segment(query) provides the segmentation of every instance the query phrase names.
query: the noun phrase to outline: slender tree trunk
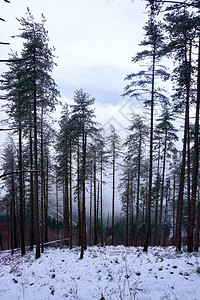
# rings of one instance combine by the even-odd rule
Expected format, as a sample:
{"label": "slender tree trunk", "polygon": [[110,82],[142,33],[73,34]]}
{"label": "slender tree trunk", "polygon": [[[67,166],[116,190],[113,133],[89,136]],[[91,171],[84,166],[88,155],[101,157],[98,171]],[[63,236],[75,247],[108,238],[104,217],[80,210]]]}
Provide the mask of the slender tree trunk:
{"label": "slender tree trunk", "polygon": [[81,250],[80,259],[83,259],[84,250],[85,246],[86,230],[86,221],[85,204],[85,182],[86,164],[86,133],[85,135],[83,131],[83,138],[82,136],[83,142],[82,141],[83,147],[83,168],[82,185],[82,189],[83,187],[82,194],[82,214],[81,238]]}
{"label": "slender tree trunk", "polygon": [[44,180],[45,176],[44,175],[44,153],[43,136],[43,110],[42,108],[41,121],[41,139],[40,141],[41,145],[40,144],[41,150],[41,201],[40,206],[41,204],[41,250],[42,254],[44,251]]}
{"label": "slender tree trunk", "polygon": [[97,212],[96,203],[97,205],[96,201],[97,203],[96,198],[96,153],[95,151],[94,158],[94,183],[93,181],[94,187],[94,245],[97,245]]}
{"label": "slender tree trunk", "polygon": [[92,243],[92,198],[93,200],[92,195],[92,187],[93,181],[92,174],[91,172],[90,183],[90,211],[89,226],[89,244],[91,247]]}
{"label": "slender tree trunk", "polygon": [[115,221],[115,143],[113,146],[113,178],[112,195],[112,245],[114,245],[115,241],[114,233]]}
{"label": "slender tree trunk", "polygon": [[[14,244],[14,230],[15,232],[14,223],[14,217],[15,219],[14,212],[15,199],[14,182],[14,175],[12,175],[11,178],[11,195],[10,212],[11,228],[11,246],[12,254],[14,254],[15,245]],[[12,159],[12,173],[14,172],[13,161],[13,156]]]}
{"label": "slender tree trunk", "polygon": [[194,232],[195,212],[196,201],[197,187],[198,170],[199,164],[199,113],[200,93],[200,35],[199,37],[199,44],[198,63],[198,67],[197,88],[197,94],[196,107],[195,128],[194,152],[193,166],[192,181],[192,193],[190,211],[189,225],[188,240],[188,251],[191,252],[193,251],[193,238]]}
{"label": "slender tree trunk", "polygon": [[165,134],[164,151],[163,162],[162,179],[161,193],[160,204],[160,209],[159,222],[158,239],[158,244],[160,247],[161,243],[162,237],[161,239],[162,233],[161,235],[162,229],[162,221],[163,217],[162,219],[163,206],[164,192],[165,177],[165,173],[166,157],[166,152],[167,148],[166,150],[167,140],[167,131]]}
{"label": "slender tree trunk", "polygon": [[64,195],[65,193],[64,200],[63,209],[64,217],[63,215],[64,225],[64,238],[68,238],[69,236],[69,197],[68,180],[68,157],[66,158],[66,162],[65,179],[65,190]]}
{"label": "slender tree trunk", "polygon": [[22,161],[22,134],[21,123],[20,121],[19,128],[19,172],[20,172],[19,176],[20,194],[20,229],[21,247],[21,254],[22,256],[25,255],[25,227],[24,210],[24,203],[23,190],[23,186]]}
{"label": "slender tree trunk", "polygon": [[101,216],[101,247],[103,247],[103,162],[102,151],[101,153],[101,172],[100,187],[100,194],[101,192],[100,196],[101,208],[101,214],[100,212]]}
{"label": "slender tree trunk", "polygon": [[170,195],[168,195],[168,191],[167,189],[166,196],[166,201],[165,208],[164,223],[164,227],[163,242],[163,247],[166,247],[166,226],[167,222],[168,210],[168,199],[170,199]]}
{"label": "slender tree trunk", "polygon": [[99,223],[99,204],[100,198],[99,200],[100,196],[100,193],[99,195],[100,191],[99,180],[97,180],[97,184],[98,182],[97,187],[97,243],[98,241],[98,237]]}
{"label": "slender tree trunk", "polygon": [[144,241],[145,223],[145,211],[146,213],[145,207],[146,209],[147,196],[148,192],[147,194],[147,182],[146,185],[146,189],[145,187],[146,192],[144,198],[142,212],[142,224],[141,237],[141,241]]}
{"label": "slender tree trunk", "polygon": [[135,202],[133,190],[133,175],[131,175],[131,179],[130,183],[131,185],[130,189],[131,195],[130,194],[131,200],[131,216],[130,225],[131,227],[130,226],[131,230],[131,239],[130,237],[131,246],[133,246],[134,230],[134,202]]}
{"label": "slender tree trunk", "polygon": [[197,220],[196,232],[195,237],[195,244],[194,251],[198,252],[199,246],[199,242],[200,226],[200,196],[198,191],[198,205]]}
{"label": "slender tree trunk", "polygon": [[[188,72],[186,75],[186,100],[185,115],[184,136],[183,141],[182,162],[180,180],[179,189],[178,202],[177,207],[177,211],[176,238],[176,246],[179,251],[181,251],[182,231],[182,226],[183,206],[183,197],[184,191],[185,175],[186,155],[187,140],[188,134],[189,114],[189,108],[190,88],[190,75]],[[188,66],[186,49],[187,49],[185,45],[185,60],[186,66]]]}
{"label": "slender tree trunk", "polygon": [[187,123],[186,119],[188,118],[189,110],[189,103],[188,101],[186,106],[185,113],[185,121],[184,138],[183,142],[182,161],[181,172],[180,177],[179,192],[177,206],[176,228],[176,246],[179,251],[181,251],[181,242],[182,236],[181,238],[182,227],[183,201],[184,186],[185,176],[185,167],[186,153],[187,127]]}
{"label": "slender tree trunk", "polygon": [[[33,179],[33,172],[30,172],[30,198],[31,216],[31,223],[30,240],[30,250],[33,251],[33,246],[35,241],[35,237],[34,232],[35,232],[34,221],[34,196]],[[33,170],[33,151],[32,132],[32,128],[30,124],[29,134],[30,152],[30,169]]]}
{"label": "slender tree trunk", "polygon": [[109,235],[108,237],[109,229],[109,212],[107,216],[107,220],[106,233],[106,245],[108,245],[108,241]]}
{"label": "slender tree trunk", "polygon": [[78,141],[77,159],[77,188],[78,204],[78,245],[81,246],[81,226],[82,228],[81,223],[81,208],[80,191],[80,171],[79,162],[80,156],[79,158],[80,154],[79,143]]}
{"label": "slender tree trunk", "polygon": [[47,150],[46,157],[47,161],[46,162],[46,178],[45,191],[46,189],[45,196],[45,235],[44,239],[45,237],[45,242],[48,242],[48,207],[49,197],[48,199],[49,195],[49,161],[48,152]]}
{"label": "slender tree trunk", "polygon": [[149,242],[151,225],[151,204],[152,184],[152,180],[153,160],[153,129],[154,109],[154,90],[155,70],[155,58],[156,46],[154,45],[153,53],[152,72],[152,78],[151,97],[151,116],[150,135],[150,154],[149,161],[150,159],[149,176],[149,182],[148,199],[148,203],[146,217],[145,231],[144,248],[143,250],[146,252],[148,251]]}
{"label": "slender tree trunk", "polygon": [[137,183],[137,194],[136,211],[135,228],[135,247],[137,247],[138,243],[138,227],[139,211],[139,206],[140,190],[140,178],[141,162],[141,144],[142,140],[141,131],[140,133],[139,143],[138,154],[138,166]]}
{"label": "slender tree trunk", "polygon": [[158,245],[157,244],[157,229],[158,225],[157,227],[158,219],[158,203],[159,199],[160,185],[160,138],[159,140],[158,157],[157,173],[156,184],[156,188],[155,203],[156,201],[155,206],[155,219],[154,224],[155,222],[154,233],[154,246]]}
{"label": "slender tree trunk", "polygon": [[126,212],[126,246],[130,245],[129,244],[129,184],[130,186],[129,182],[130,180],[129,176],[130,176],[128,171],[128,176],[127,187],[126,204],[127,207]]}
{"label": "slender tree trunk", "polygon": [[176,189],[176,175],[174,170],[173,179],[173,245],[175,245],[175,226],[176,222],[175,215],[176,205],[175,201]]}
{"label": "slender tree trunk", "polygon": [[56,170],[56,226],[57,238],[58,240],[59,234],[59,210],[58,195],[58,175]]}
{"label": "slender tree trunk", "polygon": [[70,249],[72,249],[72,230],[73,226],[72,213],[73,213],[72,208],[72,146],[71,135],[70,138],[70,175],[69,173],[70,177],[69,180],[70,178]]}
{"label": "slender tree trunk", "polygon": [[36,49],[34,49],[34,59],[33,57],[34,63],[34,76],[33,85],[34,101],[33,105],[34,115],[34,154],[35,158],[34,160],[35,176],[35,213],[36,233],[36,259],[40,257],[40,239],[39,216],[39,206],[38,179],[38,151],[37,146],[38,148],[37,131],[37,94],[36,89],[37,91],[36,82]]}

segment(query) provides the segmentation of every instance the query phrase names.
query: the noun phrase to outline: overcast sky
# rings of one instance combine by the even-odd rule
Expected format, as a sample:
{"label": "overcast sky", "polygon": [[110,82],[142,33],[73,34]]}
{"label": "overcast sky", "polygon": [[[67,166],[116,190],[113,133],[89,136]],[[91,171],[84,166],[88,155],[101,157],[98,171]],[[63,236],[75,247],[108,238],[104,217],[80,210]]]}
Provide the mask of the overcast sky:
{"label": "overcast sky", "polygon": [[[5,19],[6,22],[0,22],[0,42],[9,42],[10,46],[4,46],[0,45],[0,59],[7,59],[10,49],[20,51],[22,47],[22,39],[11,37],[18,34],[19,22],[15,19],[24,17],[28,6],[34,16],[36,21],[41,22],[41,13],[43,13],[47,21],[46,28],[49,33],[50,46],[56,48],[55,52],[57,67],[55,67],[52,75],[61,93],[61,99],[63,103],[67,101],[70,104],[74,94],[74,90],[81,88],[86,92],[96,99],[95,108],[97,119],[104,127],[108,127],[110,123],[116,127],[123,136],[127,133],[126,129],[132,112],[141,112],[141,105],[128,99],[123,99],[121,95],[126,84],[124,80],[127,74],[135,71],[137,67],[130,59],[141,49],[138,45],[143,38],[144,33],[143,28],[147,19],[147,12],[145,8],[145,1],[139,0],[95,0],[10,0],[10,5],[1,0],[0,5],[0,17]],[[0,62],[0,74],[7,69],[6,65]],[[59,120],[60,112],[59,107],[54,117]],[[0,119],[5,118],[1,108],[0,115]],[[1,132],[1,142],[5,137],[5,133]]]}
{"label": "overcast sky", "polygon": [[[16,19],[24,16],[28,6],[35,17],[36,21],[40,21],[42,12],[45,16],[47,21],[46,27],[49,32],[50,44],[56,47],[55,55],[59,57],[55,60],[59,66],[55,68],[53,75],[62,96],[72,98],[74,89],[82,88],[102,103],[118,103],[122,100],[120,96],[123,92],[124,78],[126,75],[134,70],[134,65],[131,61],[132,56],[139,50],[138,44],[142,39],[143,32],[142,27],[144,26],[147,16],[145,12],[145,2],[141,0],[135,0],[134,3],[130,0],[41,0],[11,0],[9,5],[2,0],[0,4],[0,17],[4,18],[6,22],[0,22],[0,41],[6,42],[10,42],[10,46],[1,46],[1,59],[6,58],[10,48],[14,50],[19,50],[21,46],[19,39],[12,39],[10,36],[17,34],[19,25]],[[0,68],[1,73],[4,67],[1,63]]]}

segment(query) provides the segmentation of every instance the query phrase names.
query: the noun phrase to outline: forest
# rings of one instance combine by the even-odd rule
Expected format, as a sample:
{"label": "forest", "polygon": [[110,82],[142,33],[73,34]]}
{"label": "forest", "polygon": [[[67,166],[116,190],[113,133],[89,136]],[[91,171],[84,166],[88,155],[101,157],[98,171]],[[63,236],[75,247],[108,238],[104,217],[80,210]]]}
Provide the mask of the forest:
{"label": "forest", "polygon": [[[23,44],[20,52],[12,50],[8,60],[0,60],[8,66],[8,71],[1,74],[0,83],[2,106],[7,115],[7,119],[1,122],[1,129],[9,132],[1,157],[0,177],[3,196],[0,203],[0,250],[11,249],[12,253],[19,247],[23,257],[28,249],[35,250],[35,258],[39,259],[47,243],[57,240],[71,248],[79,245],[81,260],[88,246],[118,245],[142,247],[145,253],[150,246],[175,246],[180,252],[184,245],[188,252],[199,251],[200,219],[199,134],[200,70],[200,35],[199,0],[173,1],[164,1],[150,0],[145,3],[148,20],[144,26],[144,35],[140,42],[141,51],[133,54],[132,60],[135,73],[127,74],[122,95],[123,99],[136,99],[143,107],[143,113],[131,115],[127,137],[121,137],[117,129],[111,123],[107,132],[97,120],[94,108],[95,99],[86,91],[79,87],[74,91],[73,104],[61,103],[59,88],[53,78],[52,73],[55,63],[54,48],[49,47],[49,39],[44,15],[38,23],[28,8],[25,17],[18,18],[19,30],[16,38],[21,39]],[[58,130],[54,125],[52,114],[58,105],[62,107]],[[116,214],[116,200],[120,198],[121,212]],[[110,214],[105,210],[110,204],[111,210]],[[181,124],[181,130],[177,126],[177,119]],[[109,188],[109,198],[104,191]]]}

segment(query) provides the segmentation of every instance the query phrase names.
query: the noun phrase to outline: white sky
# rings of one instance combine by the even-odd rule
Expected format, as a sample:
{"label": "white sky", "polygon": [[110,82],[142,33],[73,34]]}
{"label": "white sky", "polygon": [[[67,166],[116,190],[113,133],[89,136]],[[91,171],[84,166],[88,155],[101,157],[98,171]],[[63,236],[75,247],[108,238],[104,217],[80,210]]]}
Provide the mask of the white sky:
{"label": "white sky", "polygon": [[[125,86],[124,77],[135,69],[131,59],[139,49],[138,45],[142,38],[143,32],[142,28],[148,15],[145,12],[145,2],[141,0],[135,0],[133,4],[131,0],[41,0],[19,0],[17,1],[11,0],[9,5],[2,0],[0,4],[0,17],[4,18],[6,22],[0,22],[0,41],[6,42],[10,42],[10,46],[0,46],[0,59],[5,59],[10,48],[14,50],[20,50],[21,44],[19,40],[10,38],[10,36],[17,34],[19,25],[16,19],[25,16],[26,9],[28,6],[36,19],[36,21],[40,21],[41,12],[44,14],[47,20],[46,27],[49,32],[50,44],[56,47],[55,55],[59,57],[56,60],[58,66],[54,71],[53,76],[57,84],[62,96],[72,98],[74,89],[82,88],[102,103],[116,103],[121,101],[121,95]],[[0,72],[5,68],[1,62],[0,68]]]}

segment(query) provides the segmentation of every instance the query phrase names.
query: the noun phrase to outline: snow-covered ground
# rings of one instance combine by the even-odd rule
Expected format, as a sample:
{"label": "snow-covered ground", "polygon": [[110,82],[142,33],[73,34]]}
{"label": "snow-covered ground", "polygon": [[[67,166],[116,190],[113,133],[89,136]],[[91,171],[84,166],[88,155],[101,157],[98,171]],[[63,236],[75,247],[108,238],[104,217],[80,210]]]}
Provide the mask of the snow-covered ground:
{"label": "snow-covered ground", "polygon": [[200,253],[192,254],[188,254],[187,252],[177,253],[174,247],[162,248],[161,247],[149,248],[148,253],[144,253],[141,248],[119,246],[115,247],[110,246],[105,248],[91,247],[85,252],[83,261],[79,259],[80,253],[80,249],[76,248],[72,250],[66,248],[46,249],[44,254],[36,261],[34,257],[34,253],[29,252],[22,258],[18,252],[12,256],[9,252],[4,252],[0,253],[0,299],[4,300],[9,299],[25,299],[30,300],[35,299],[39,300],[50,299],[80,299],[85,300],[89,299],[94,300],[120,299],[124,300],[129,299],[153,300],[162,299],[195,300],[200,299]]}

